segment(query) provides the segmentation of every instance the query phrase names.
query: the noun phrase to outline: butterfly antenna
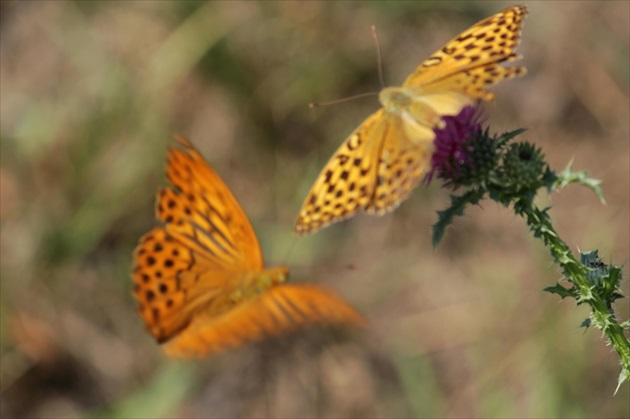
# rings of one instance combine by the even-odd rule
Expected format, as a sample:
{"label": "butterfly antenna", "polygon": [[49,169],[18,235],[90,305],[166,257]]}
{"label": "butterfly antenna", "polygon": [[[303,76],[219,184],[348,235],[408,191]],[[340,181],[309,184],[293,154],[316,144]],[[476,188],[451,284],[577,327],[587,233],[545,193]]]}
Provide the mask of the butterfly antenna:
{"label": "butterfly antenna", "polygon": [[[321,102],[313,102],[309,104],[309,108],[313,109],[314,108],[348,102],[357,99],[370,96],[378,96],[379,92],[368,92],[344,98],[329,101]],[[375,46],[377,58],[377,65],[379,77],[381,88],[385,87],[380,49],[380,45],[378,39],[375,25],[371,26],[372,35]]]}
{"label": "butterfly antenna", "polygon": [[[302,269],[307,269],[313,272],[327,273],[343,271],[345,270],[349,271],[357,269],[356,265],[351,263],[343,265],[331,266],[323,268],[315,268],[311,265],[296,266],[294,265],[291,266],[291,270]],[[283,264],[286,265],[300,237],[294,237],[286,253]]]}
{"label": "butterfly antenna", "polygon": [[351,101],[357,99],[370,96],[376,96],[379,94],[376,92],[366,92],[368,93],[363,93],[344,98],[329,101],[321,102],[313,102],[309,104],[309,108],[313,109],[318,107],[331,105],[343,103]]}
{"label": "butterfly antenna", "polygon": [[292,265],[290,270],[294,271],[304,269],[308,269],[309,272],[321,274],[326,274],[337,273],[341,271],[353,271],[357,269],[357,266],[351,263],[341,265],[337,265],[329,266],[321,268],[316,268],[312,266],[306,265]]}
{"label": "butterfly antenna", "polygon": [[377,65],[379,77],[380,84],[382,89],[385,85],[382,67],[382,62],[380,50],[380,45],[377,34],[375,25],[372,25],[371,28],[372,35],[376,51]]}
{"label": "butterfly antenna", "polygon": [[284,259],[283,264],[286,265],[293,251],[298,240],[298,237],[293,237],[293,238],[289,247],[285,255]]}

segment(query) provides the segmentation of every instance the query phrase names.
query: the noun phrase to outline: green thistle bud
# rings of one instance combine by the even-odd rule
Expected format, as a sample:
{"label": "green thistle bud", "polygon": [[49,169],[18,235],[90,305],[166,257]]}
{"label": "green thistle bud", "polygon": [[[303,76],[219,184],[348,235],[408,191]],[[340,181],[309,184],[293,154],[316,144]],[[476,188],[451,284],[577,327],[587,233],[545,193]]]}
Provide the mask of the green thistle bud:
{"label": "green thistle bud", "polygon": [[622,268],[613,264],[605,264],[600,258],[597,249],[589,252],[580,252],[580,257],[582,264],[588,268],[586,275],[589,282],[593,286],[592,290],[603,299],[606,304],[608,309],[612,314],[612,305],[617,299],[625,297],[621,293],[621,289],[620,284],[623,279],[622,272]]}
{"label": "green thistle bud", "polygon": [[609,274],[609,269],[607,265],[601,261],[598,255],[598,251],[595,250],[590,252],[580,252],[581,262],[589,269],[587,273],[587,277],[590,283],[596,285],[600,285],[602,282],[602,278]]}
{"label": "green thistle bud", "polygon": [[506,177],[515,191],[526,189],[537,189],[540,185],[540,181],[544,173],[544,169],[546,164],[542,152],[533,145],[525,142],[520,142],[511,144],[503,157],[503,167]]}
{"label": "green thistle bud", "polygon": [[487,131],[478,131],[474,134],[474,138],[467,142],[468,147],[466,152],[472,164],[463,167],[461,178],[462,184],[469,185],[482,184],[487,180],[490,174],[498,165],[499,156],[495,139],[490,136]]}

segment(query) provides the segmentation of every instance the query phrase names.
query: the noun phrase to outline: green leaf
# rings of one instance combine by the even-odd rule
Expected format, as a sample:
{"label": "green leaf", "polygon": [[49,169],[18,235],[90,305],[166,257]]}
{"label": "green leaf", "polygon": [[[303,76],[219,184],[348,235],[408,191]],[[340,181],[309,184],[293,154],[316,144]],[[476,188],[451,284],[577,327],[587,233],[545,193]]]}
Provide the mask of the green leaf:
{"label": "green leaf", "polygon": [[606,205],[606,202],[604,198],[602,189],[600,188],[601,180],[589,178],[586,171],[575,172],[571,170],[572,161],[570,161],[563,171],[557,173],[556,178],[550,185],[549,188],[552,191],[563,188],[569,184],[576,183],[583,185],[594,191],[599,198],[602,204]]}
{"label": "green leaf", "polygon": [[559,284],[554,285],[556,286],[552,286],[544,288],[543,291],[549,292],[550,293],[559,295],[562,299],[569,297],[576,298],[576,292],[575,288],[566,288]]}
{"label": "green leaf", "polygon": [[520,128],[513,131],[507,132],[502,134],[496,139],[498,147],[501,147],[508,143],[508,142],[514,138],[527,130],[528,129],[522,128]]}
{"label": "green leaf", "polygon": [[452,224],[455,217],[458,216],[463,216],[464,210],[467,205],[477,205],[482,197],[483,197],[484,191],[476,190],[472,190],[461,196],[450,195],[451,203],[450,207],[442,211],[437,211],[438,217],[438,221],[433,226],[433,234],[432,238],[433,246],[437,247],[444,235],[446,227]]}

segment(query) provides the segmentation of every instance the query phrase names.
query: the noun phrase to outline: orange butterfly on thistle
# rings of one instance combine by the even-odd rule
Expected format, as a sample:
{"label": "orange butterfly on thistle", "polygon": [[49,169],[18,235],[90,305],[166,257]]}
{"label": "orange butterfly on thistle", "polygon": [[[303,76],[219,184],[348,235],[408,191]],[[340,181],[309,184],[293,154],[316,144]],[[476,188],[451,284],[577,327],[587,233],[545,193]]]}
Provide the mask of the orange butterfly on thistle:
{"label": "orange butterfly on thistle", "polygon": [[505,79],[523,76],[526,72],[525,67],[505,67],[501,64],[522,58],[514,52],[520,41],[523,21],[527,14],[526,6],[514,6],[506,9],[477,23],[447,43],[423,62],[405,81],[401,87],[386,87],[378,94],[382,107],[360,124],[335,153],[319,175],[303,203],[294,229],[296,234],[306,234],[351,217],[361,210],[371,214],[382,215],[395,209],[412,191],[429,171],[435,135],[434,130],[442,128],[444,124],[442,117],[457,115],[463,108],[481,100],[491,101],[495,96],[486,89]]}
{"label": "orange butterfly on thistle", "polygon": [[182,357],[203,356],[271,336],[289,332],[312,324],[347,325],[359,325],[363,323],[362,317],[342,299],[323,287],[312,285],[285,285],[289,268],[282,266],[265,269],[261,249],[251,224],[234,196],[218,175],[185,138],[176,135],[176,140],[181,147],[168,150],[167,176],[170,186],[161,188],[157,198],[157,218],[165,224],[153,229],[142,237],[134,252],[134,264],[132,271],[135,297],[139,305],[139,312],[148,330],[169,355]]}

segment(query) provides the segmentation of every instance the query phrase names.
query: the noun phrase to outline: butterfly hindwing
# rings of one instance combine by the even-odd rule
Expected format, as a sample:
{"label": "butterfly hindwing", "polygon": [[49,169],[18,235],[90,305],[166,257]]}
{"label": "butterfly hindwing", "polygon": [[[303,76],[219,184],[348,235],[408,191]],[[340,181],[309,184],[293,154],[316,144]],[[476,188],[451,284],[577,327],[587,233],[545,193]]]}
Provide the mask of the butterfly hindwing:
{"label": "butterfly hindwing", "polygon": [[180,357],[203,356],[264,338],[294,331],[308,325],[343,324],[358,326],[364,322],[361,316],[344,301],[323,287],[307,285],[285,285],[272,288],[256,297],[243,303],[229,311],[223,316],[210,318],[203,314],[195,318],[187,329],[165,345],[166,354]]}
{"label": "butterfly hindwing", "polygon": [[134,284],[134,294],[139,304],[139,311],[150,333],[160,342],[164,342],[187,326],[194,313],[222,290],[220,278],[214,276],[214,281],[208,281],[206,270],[198,261],[201,257],[173,237],[163,227],[156,227],[142,237],[134,253],[134,266],[131,271]]}
{"label": "butterfly hindwing", "polygon": [[420,183],[430,167],[430,159],[432,147],[433,132],[420,125],[398,120],[399,116],[390,114],[389,119],[393,121],[388,124],[389,129],[383,139],[384,143],[380,153],[374,193],[370,203],[365,208],[368,213],[380,215],[393,210],[404,200],[408,197],[412,190]]}
{"label": "butterfly hindwing", "polygon": [[[426,97],[430,97],[435,94],[440,95],[440,92],[448,91],[454,93],[460,93],[462,98],[478,99],[490,101],[494,99],[494,94],[485,90],[503,80],[523,76],[526,72],[525,67],[505,67],[492,63],[452,75],[423,88]],[[450,112],[443,115],[454,115],[459,112]],[[436,108],[439,101],[435,101],[431,103]]]}

